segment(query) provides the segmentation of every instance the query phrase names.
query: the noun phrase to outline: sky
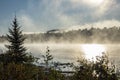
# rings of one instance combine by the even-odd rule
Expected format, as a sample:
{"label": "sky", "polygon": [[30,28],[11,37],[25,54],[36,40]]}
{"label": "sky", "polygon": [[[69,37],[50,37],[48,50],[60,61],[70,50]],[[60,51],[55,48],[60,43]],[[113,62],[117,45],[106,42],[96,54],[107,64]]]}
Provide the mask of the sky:
{"label": "sky", "polygon": [[8,28],[12,27],[11,26],[12,21],[14,18],[15,14],[16,14],[19,24],[24,32],[42,32],[53,29],[75,29],[82,28],[97,27],[101,28],[105,27],[109,27],[118,26],[120,25],[120,4],[120,0],[0,0],[0,34],[5,34],[8,32]]}

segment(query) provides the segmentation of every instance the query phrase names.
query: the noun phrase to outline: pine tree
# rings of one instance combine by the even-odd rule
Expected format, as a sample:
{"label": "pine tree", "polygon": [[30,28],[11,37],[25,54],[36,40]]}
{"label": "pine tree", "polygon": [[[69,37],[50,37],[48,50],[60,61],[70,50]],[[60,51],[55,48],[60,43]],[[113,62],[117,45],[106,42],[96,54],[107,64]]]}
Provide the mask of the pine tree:
{"label": "pine tree", "polygon": [[49,63],[52,59],[53,61],[53,57],[50,53],[49,47],[47,47],[46,50],[47,50],[45,55],[42,55],[44,59],[44,61],[45,62],[47,69],[48,67],[50,63]]}
{"label": "pine tree", "polygon": [[8,57],[7,61],[9,62],[22,63],[27,61],[26,50],[26,49],[23,45],[25,38],[22,34],[22,30],[21,32],[20,27],[19,25],[16,17],[15,17],[12,23],[12,28],[10,29],[9,27],[9,34],[7,34],[7,39],[10,44],[5,46],[7,47],[8,50],[7,53],[7,59]]}

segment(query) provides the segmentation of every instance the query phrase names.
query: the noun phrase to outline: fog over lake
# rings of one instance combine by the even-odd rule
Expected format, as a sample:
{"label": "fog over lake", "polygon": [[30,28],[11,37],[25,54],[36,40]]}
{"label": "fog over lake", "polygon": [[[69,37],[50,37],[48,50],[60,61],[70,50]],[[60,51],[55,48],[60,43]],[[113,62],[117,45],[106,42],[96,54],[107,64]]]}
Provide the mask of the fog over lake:
{"label": "fog over lake", "polygon": [[[95,44],[95,49],[94,46],[90,46],[94,44],[77,44],[61,43],[62,44],[58,43],[60,44],[54,43],[43,44],[41,43],[31,43],[29,44],[25,44],[26,47],[28,52],[31,52],[34,56],[39,57],[41,57],[42,54],[45,54],[47,46],[48,46],[50,50],[50,54],[52,54],[54,58],[54,60],[63,62],[65,61],[67,62],[72,61],[72,62],[76,61],[76,59],[81,57],[85,57],[90,56],[87,58],[91,58],[101,54],[102,52],[106,52],[110,59],[118,63],[120,54],[120,44]],[[0,51],[3,51],[4,52],[6,48],[5,47],[4,45],[7,43],[3,43],[5,44],[0,44],[0,49],[1,49]],[[85,50],[89,50],[87,52],[89,53],[85,53],[83,46],[85,46]],[[104,50],[102,51],[100,53],[100,49],[98,48],[101,48],[101,51],[103,47]],[[97,51],[93,54],[89,52],[93,52],[95,51]]]}

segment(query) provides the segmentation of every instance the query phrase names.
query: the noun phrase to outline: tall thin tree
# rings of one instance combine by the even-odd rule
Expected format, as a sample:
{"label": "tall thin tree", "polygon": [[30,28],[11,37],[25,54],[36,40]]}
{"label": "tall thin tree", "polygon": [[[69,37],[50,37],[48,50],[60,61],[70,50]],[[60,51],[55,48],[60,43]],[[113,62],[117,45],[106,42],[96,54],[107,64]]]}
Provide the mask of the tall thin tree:
{"label": "tall thin tree", "polygon": [[20,27],[17,20],[16,15],[12,23],[12,28],[10,29],[9,27],[9,34],[7,34],[7,39],[10,44],[5,46],[7,47],[8,50],[7,53],[9,56],[8,57],[9,61],[12,61],[16,63],[22,63],[27,61],[26,58],[27,60],[26,55],[26,49],[23,45],[25,38],[22,34],[22,30],[21,32]]}

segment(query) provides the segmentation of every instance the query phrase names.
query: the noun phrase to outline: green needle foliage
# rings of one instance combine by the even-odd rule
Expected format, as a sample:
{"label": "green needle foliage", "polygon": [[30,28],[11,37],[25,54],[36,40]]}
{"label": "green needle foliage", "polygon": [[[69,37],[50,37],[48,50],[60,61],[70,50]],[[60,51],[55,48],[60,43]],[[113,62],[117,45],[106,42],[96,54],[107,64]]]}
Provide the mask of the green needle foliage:
{"label": "green needle foliage", "polygon": [[48,66],[50,61],[53,60],[53,57],[50,53],[49,47],[46,48],[47,50],[45,55],[42,55],[44,59],[44,61],[46,65],[47,68]]}
{"label": "green needle foliage", "polygon": [[9,43],[9,45],[6,45],[7,50],[8,49],[5,56],[8,58],[6,59],[8,63],[9,62],[22,63],[23,63],[28,61],[30,57],[31,58],[32,57],[27,56],[26,49],[23,45],[24,43],[25,38],[22,34],[22,30],[21,32],[20,27],[19,25],[16,17],[15,17],[12,23],[12,27],[13,28],[9,29],[9,34],[7,34],[7,39]]}

